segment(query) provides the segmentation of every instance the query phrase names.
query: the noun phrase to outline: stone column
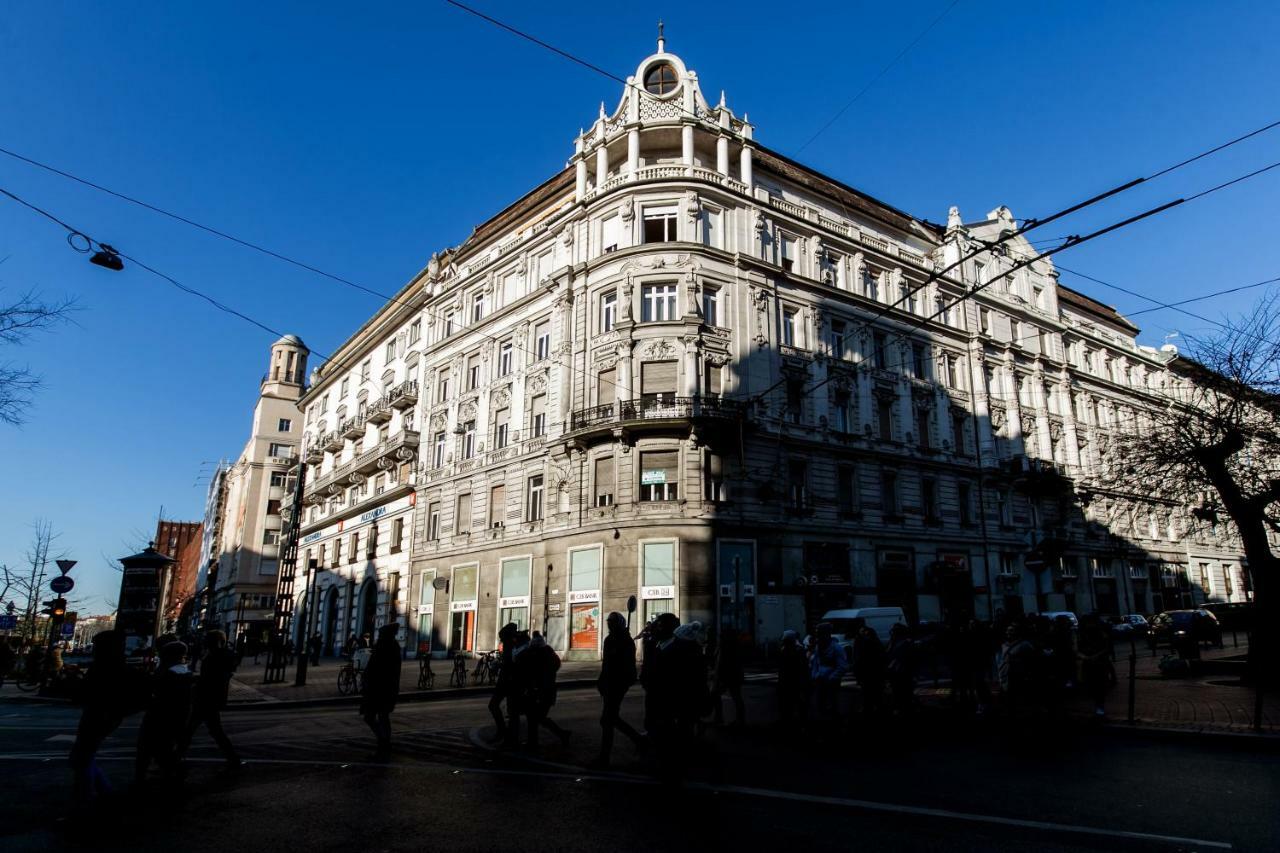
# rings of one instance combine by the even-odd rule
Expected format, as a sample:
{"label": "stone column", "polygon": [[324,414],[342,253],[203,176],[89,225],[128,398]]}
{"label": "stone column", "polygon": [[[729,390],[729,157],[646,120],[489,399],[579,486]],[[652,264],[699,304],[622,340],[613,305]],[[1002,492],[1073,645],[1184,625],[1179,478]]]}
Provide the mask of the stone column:
{"label": "stone column", "polygon": [[[975,338],[970,343],[968,362],[971,389],[976,426],[975,440],[979,445],[984,462],[991,465],[997,458],[993,425],[991,421],[990,394],[985,381],[985,367],[982,342]],[[993,370],[993,381],[998,381],[998,373]]]}
{"label": "stone column", "polygon": [[1064,435],[1063,439],[1066,443],[1066,458],[1068,467],[1072,475],[1076,475],[1081,467],[1081,461],[1075,414],[1075,401],[1071,393],[1071,383],[1065,369],[1059,383],[1062,398],[1066,401],[1063,414],[1064,424]]}
{"label": "stone column", "polygon": [[601,188],[606,180],[608,175],[608,153],[606,144],[602,142],[596,150],[596,187],[598,191]]}
{"label": "stone column", "polygon": [[581,202],[586,195],[588,170],[586,161],[584,157],[579,157],[575,165],[575,202]]}
{"label": "stone column", "polygon": [[1032,399],[1036,421],[1037,447],[1041,457],[1053,461],[1052,441],[1044,376],[1041,366],[1037,361],[1032,376]]}
{"label": "stone column", "polygon": [[721,174],[727,176],[729,173],[729,142],[728,137],[724,135],[720,135],[717,139],[717,171]]}
{"label": "stone column", "polygon": [[698,381],[699,377],[699,339],[694,335],[690,335],[683,338],[685,361],[685,372],[682,395],[686,397],[697,396],[699,387]]}
{"label": "stone column", "polygon": [[638,128],[632,128],[628,130],[627,142],[628,140],[628,156],[627,167],[628,173],[633,175],[639,170],[640,152],[640,132]]}
{"label": "stone column", "polygon": [[1006,412],[1008,437],[1012,456],[1025,455],[1025,447],[1022,430],[1021,413],[1021,406],[1017,389],[1017,382],[1012,353],[1006,352],[1003,368],[994,372],[994,376],[1000,381],[1003,387],[1000,392],[1008,400]]}
{"label": "stone column", "polygon": [[748,145],[743,145],[740,154],[740,179],[750,190],[753,186],[752,163],[752,150]]}
{"label": "stone column", "polygon": [[685,166],[690,167],[694,166],[694,127],[690,124],[684,124],[682,127],[682,162]]}

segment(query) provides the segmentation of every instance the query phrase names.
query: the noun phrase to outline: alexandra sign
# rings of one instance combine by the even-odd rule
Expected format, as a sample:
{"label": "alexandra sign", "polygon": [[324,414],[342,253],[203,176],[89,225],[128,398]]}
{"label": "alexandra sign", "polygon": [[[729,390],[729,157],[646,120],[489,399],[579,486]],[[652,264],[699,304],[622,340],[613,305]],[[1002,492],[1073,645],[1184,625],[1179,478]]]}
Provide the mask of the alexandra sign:
{"label": "alexandra sign", "polygon": [[416,494],[410,494],[401,498],[374,508],[365,512],[358,516],[344,520],[308,534],[300,539],[300,545],[305,546],[330,536],[352,530],[373,522],[384,516],[399,512],[415,505],[416,499]]}

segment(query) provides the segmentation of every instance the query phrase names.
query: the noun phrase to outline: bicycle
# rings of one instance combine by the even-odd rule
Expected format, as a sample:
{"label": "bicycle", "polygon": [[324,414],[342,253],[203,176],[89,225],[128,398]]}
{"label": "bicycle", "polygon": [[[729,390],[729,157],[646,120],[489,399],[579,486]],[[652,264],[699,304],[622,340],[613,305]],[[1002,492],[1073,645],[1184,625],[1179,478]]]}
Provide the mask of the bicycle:
{"label": "bicycle", "polygon": [[478,685],[484,683],[495,684],[498,665],[495,651],[482,652],[477,655],[477,662],[472,674],[472,685]]}
{"label": "bicycle", "polygon": [[340,694],[345,695],[362,691],[361,690],[362,673],[355,669],[353,663],[349,662],[341,667],[338,672],[337,681],[338,690]]}
{"label": "bicycle", "polygon": [[435,677],[430,665],[430,656],[420,658],[418,679],[417,684],[418,689],[432,689],[434,685],[434,679]]}
{"label": "bicycle", "polygon": [[460,653],[453,658],[453,667],[450,676],[450,687],[466,687],[466,659],[464,655]]}

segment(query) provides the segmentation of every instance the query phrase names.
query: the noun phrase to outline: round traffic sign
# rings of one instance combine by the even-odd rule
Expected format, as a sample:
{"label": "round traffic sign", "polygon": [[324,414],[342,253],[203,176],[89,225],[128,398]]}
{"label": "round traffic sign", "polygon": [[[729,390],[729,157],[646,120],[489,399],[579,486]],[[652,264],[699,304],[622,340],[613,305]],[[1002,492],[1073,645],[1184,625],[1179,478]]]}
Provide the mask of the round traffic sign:
{"label": "round traffic sign", "polygon": [[73,579],[64,575],[52,579],[50,585],[53,591],[60,594],[64,594],[69,592],[74,588],[74,583]]}

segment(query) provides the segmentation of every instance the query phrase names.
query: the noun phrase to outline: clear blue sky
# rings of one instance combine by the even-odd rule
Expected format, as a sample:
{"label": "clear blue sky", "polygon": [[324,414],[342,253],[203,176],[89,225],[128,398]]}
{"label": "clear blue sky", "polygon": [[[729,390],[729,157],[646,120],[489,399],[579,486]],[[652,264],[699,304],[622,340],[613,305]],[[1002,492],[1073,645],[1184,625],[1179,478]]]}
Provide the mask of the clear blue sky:
{"label": "clear blue sky", "polygon": [[[433,250],[459,243],[477,224],[563,166],[577,130],[619,97],[619,85],[442,3],[101,4],[10,1],[0,13],[0,144],[390,293],[422,267]],[[1280,117],[1275,77],[1280,5],[1260,2],[1035,3],[1009,6],[962,0],[928,36],[799,157],[813,166],[919,216],[942,222],[951,203],[971,220],[1004,203],[1019,217],[1040,216]],[[78,322],[1,357],[27,361],[48,383],[24,429],[0,428],[0,563],[21,566],[33,518],[53,520],[92,612],[114,599],[118,579],[104,561],[142,543],[162,506],[170,518],[199,519],[203,504],[202,462],[239,453],[272,337],[137,270],[109,274],[68,249],[57,227],[0,198],[0,286],[5,296],[30,287],[80,300]],[[696,70],[710,95],[725,89],[732,109],[749,112],[761,143],[792,154],[950,2],[871,3],[539,4],[475,0],[481,8],[624,77],[654,48],[655,17],[666,19],[668,46]],[[376,309],[377,300],[0,156],[0,183],[97,237],[323,351],[331,350]],[[1279,170],[1060,257],[1065,266],[1168,300],[1280,275],[1275,226]],[[1096,208],[1043,236],[1078,233],[1280,159],[1279,130]],[[1205,325],[1164,309],[1139,318],[1148,344]],[[1127,312],[1149,304],[1064,274],[1063,281]],[[1257,291],[1197,306],[1209,316],[1248,308]]]}

